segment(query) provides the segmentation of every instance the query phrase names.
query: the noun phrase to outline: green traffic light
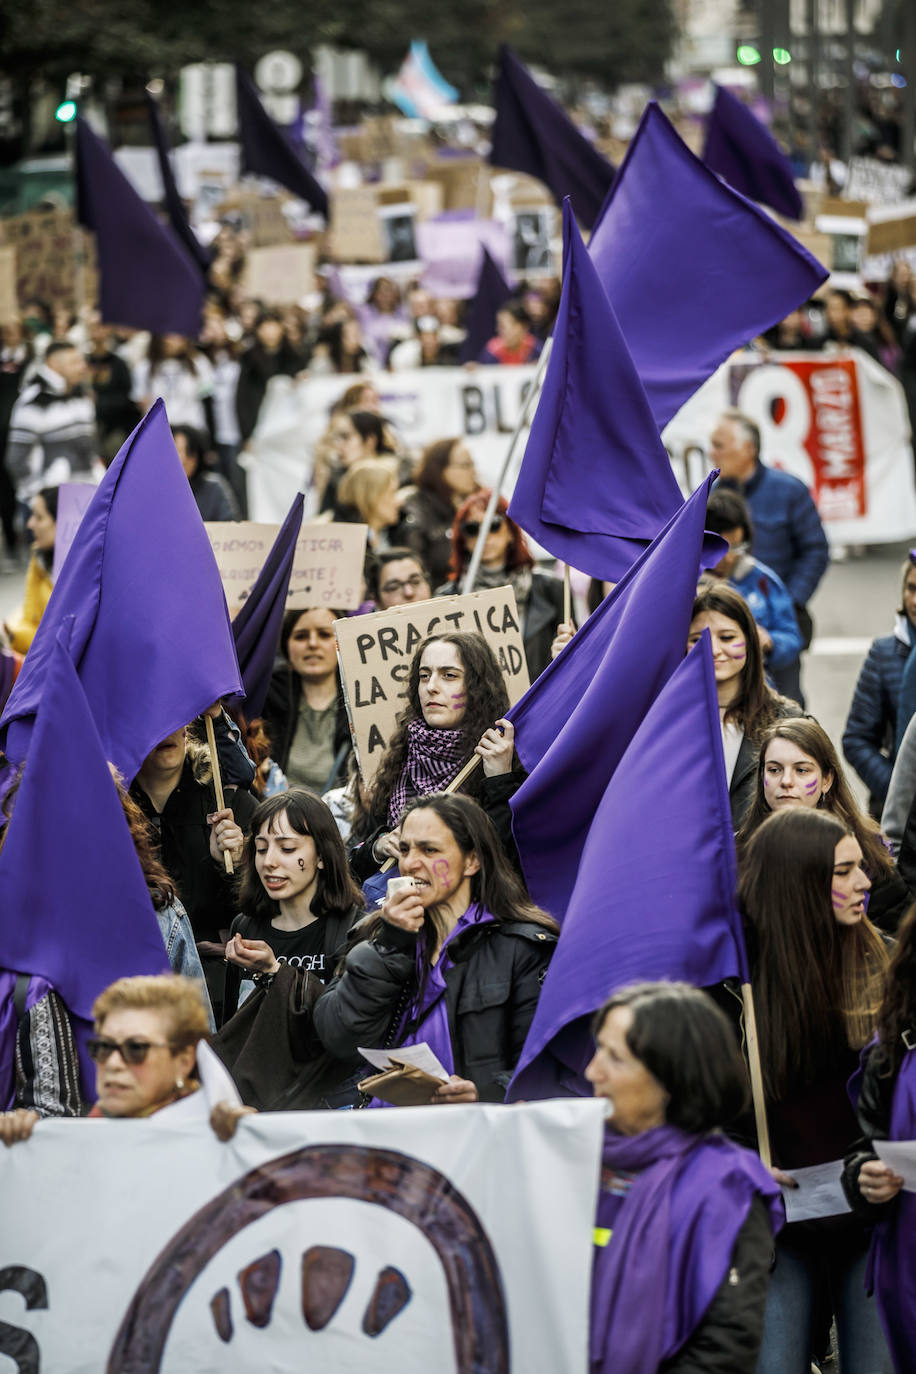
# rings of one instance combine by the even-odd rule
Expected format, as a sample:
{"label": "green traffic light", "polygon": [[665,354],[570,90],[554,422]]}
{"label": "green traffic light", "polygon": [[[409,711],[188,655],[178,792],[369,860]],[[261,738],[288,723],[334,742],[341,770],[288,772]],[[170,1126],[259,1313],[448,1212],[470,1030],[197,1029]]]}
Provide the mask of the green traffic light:
{"label": "green traffic light", "polygon": [[57,107],[55,114],[56,121],[66,124],[71,122],[77,117],[77,104],[72,100],[66,100]]}
{"label": "green traffic light", "polygon": [[736,57],[739,64],[744,65],[755,65],[761,61],[761,56],[758,50],[754,47],[750,45],[740,45],[737,50]]}
{"label": "green traffic light", "polygon": [[792,59],[789,51],[783,48],[773,48],[773,60],[779,65],[786,65],[790,63]]}

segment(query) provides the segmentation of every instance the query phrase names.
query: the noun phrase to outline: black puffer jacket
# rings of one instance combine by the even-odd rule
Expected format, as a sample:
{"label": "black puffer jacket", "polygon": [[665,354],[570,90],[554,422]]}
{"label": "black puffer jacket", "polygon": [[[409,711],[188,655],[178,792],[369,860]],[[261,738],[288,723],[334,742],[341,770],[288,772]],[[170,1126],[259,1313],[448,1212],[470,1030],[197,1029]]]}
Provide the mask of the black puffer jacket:
{"label": "black puffer jacket", "polygon": [[[481,1101],[502,1102],[535,1012],[543,978],[557,940],[555,934],[534,922],[490,923],[470,927],[448,945],[449,962],[445,970],[446,1002],[455,1073],[475,1083]],[[383,922],[373,938],[357,943],[348,954],[342,971],[317,1001],[314,1009],[315,1029],[326,1051],[337,1059],[348,1059],[361,1046],[382,1047],[408,984],[415,980],[416,935]],[[409,1040],[412,1028],[408,1025],[403,1038]]]}

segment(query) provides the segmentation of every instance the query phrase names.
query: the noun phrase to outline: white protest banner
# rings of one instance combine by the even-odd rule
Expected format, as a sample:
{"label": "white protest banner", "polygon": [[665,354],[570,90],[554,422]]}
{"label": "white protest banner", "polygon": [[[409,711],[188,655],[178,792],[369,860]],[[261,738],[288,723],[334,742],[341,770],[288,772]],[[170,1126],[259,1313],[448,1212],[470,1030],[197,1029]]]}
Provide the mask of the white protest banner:
{"label": "white protest banner", "polygon": [[332,1370],[339,1374],[509,1374],[511,1369],[586,1374],[589,1285],[604,1103],[568,1100],[511,1107],[481,1105],[350,1112],[272,1113],[246,1118],[232,1141],[222,1145],[204,1123],[157,1125],[154,1121],[52,1120],[40,1122],[30,1140],[3,1151],[0,1244],[0,1351],[21,1374],[245,1374],[255,1370]]}
{"label": "white protest banner", "polygon": [[[417,452],[438,438],[460,436],[468,442],[482,483],[489,485],[496,480],[535,371],[534,367],[479,366],[472,370],[461,368],[432,368],[363,375],[380,393],[382,413],[393,423],[407,448]],[[327,428],[330,410],[354,379],[342,375],[294,382],[284,377],[270,380],[256,430],[242,460],[248,474],[249,510],[256,520],[282,520],[311,465],[312,448]],[[516,476],[513,471],[504,491],[508,497]]]}
{"label": "white protest banner", "polygon": [[900,382],[878,363],[857,349],[838,354],[748,353],[733,356],[683,407],[662,433],[682,489],[693,490],[711,466],[708,456],[709,436],[721,412],[728,407],[738,407],[760,426],[762,461],[797,476],[811,489],[830,541],[839,544],[879,544],[910,538],[916,531],[916,494],[905,397]]}
{"label": "white protest banner", "polygon": [[[352,609],[360,604],[367,526],[358,524],[320,523],[301,526],[286,603],[288,609],[325,606],[340,609]],[[217,563],[230,612],[234,614],[247,599],[276,538],[279,525],[251,522],[204,522]]]}
{"label": "white protest banner", "polygon": [[508,586],[464,595],[447,596],[335,622],[342,684],[361,774],[366,785],[371,782],[406,701],[409,668],[417,647],[432,633],[480,632],[494,652],[505,679],[511,705],[518,700],[530,684],[514,590]]}
{"label": "white protest banner", "polygon": [[95,484],[81,482],[69,482],[60,484],[58,491],[58,504],[56,522],[52,580],[56,582],[84,515],[96,491]]}

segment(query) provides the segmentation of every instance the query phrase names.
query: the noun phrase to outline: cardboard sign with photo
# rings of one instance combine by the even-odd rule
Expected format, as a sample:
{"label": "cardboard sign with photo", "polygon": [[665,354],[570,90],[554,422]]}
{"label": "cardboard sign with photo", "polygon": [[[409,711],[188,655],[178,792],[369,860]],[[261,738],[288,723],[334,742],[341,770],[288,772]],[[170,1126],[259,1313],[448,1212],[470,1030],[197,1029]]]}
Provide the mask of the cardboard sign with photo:
{"label": "cardboard sign with photo", "polygon": [[387,260],[393,262],[405,262],[418,260],[418,253],[416,239],[416,206],[409,203],[378,206],[378,212],[382,236],[387,252]]}
{"label": "cardboard sign with photo", "polygon": [[512,224],[513,269],[522,275],[554,273],[555,269],[551,247],[551,233],[553,213],[550,207],[521,207],[514,210]]}

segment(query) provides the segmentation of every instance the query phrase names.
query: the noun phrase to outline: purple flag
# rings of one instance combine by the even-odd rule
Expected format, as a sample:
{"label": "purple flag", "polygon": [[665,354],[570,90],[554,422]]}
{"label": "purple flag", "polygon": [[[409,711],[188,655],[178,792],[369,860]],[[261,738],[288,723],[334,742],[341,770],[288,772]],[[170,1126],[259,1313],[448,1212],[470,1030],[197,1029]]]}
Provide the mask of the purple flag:
{"label": "purple flag", "polygon": [[169,973],[169,964],[153,906],[95,722],[67,646],[70,621],[59,627],[49,652],[43,692],[32,743],[0,855],[0,909],[3,913],[1,961],[6,970],[42,977],[59,993],[75,1022],[85,1096],[93,1101],[95,1076],[80,1043],[90,1025],[92,1002],[106,986],[121,976]]}
{"label": "purple flag", "polygon": [[515,725],[518,755],[529,776],[511,800],[514,832],[527,885],[535,901],[561,921],[570,900],[586,834],[609,780],[652,703],[684,655],[700,566],[716,562],[727,549],[724,541],[712,535],[704,547],[704,526],[707,496],[717,474],[713,471],[680,508],[671,521],[569,643],[507,714]]}
{"label": "purple flag", "polygon": [[263,709],[279,644],[290,578],[303,516],[304,494],[298,493],[251,591],[231,624],[246,696],[245,712],[249,721],[259,717]]}
{"label": "purple flag", "polygon": [[764,204],[791,219],[800,220],[804,217],[803,201],[796,187],[791,163],[770,132],[740,100],[723,87],[716,86],[716,98],[708,119],[702,161],[734,188],[750,199]]}
{"label": "purple flag", "polygon": [[[589,252],[613,307],[660,430],[732,351],[780,320],[811,295],[829,274],[825,268],[765,212],[721,181],[691,153],[655,103],[649,103],[589,243]],[[667,265],[662,280],[658,265]]]}
{"label": "purple flag", "polygon": [[559,204],[569,195],[577,219],[589,229],[595,222],[615,175],[615,169],[579,131],[563,110],[538,84],[511,49],[503,45],[493,101],[496,110],[489,161],[494,166],[517,170],[539,179],[547,186]]}
{"label": "purple flag", "polygon": [[576,226],[568,199],[564,204],[564,256],[563,287],[545,379],[508,513],[554,556],[598,578],[616,582],[683,503],[682,497],[645,393],[614,312]]}
{"label": "purple flag", "polygon": [[477,359],[496,332],[496,312],[514,293],[498,265],[485,245],[477,285],[468,311],[466,336],[459,349],[459,362],[463,364]]}
{"label": "purple flag", "polygon": [[205,277],[211,262],[211,251],[199,241],[189,222],[184,203],[179,193],[172,167],[169,140],[157,99],[147,90],[145,94],[153,142],[157,155],[163,187],[163,197],[171,228]]}
{"label": "purple flag", "polygon": [[236,66],[236,81],[238,128],[242,171],[267,177],[283,186],[327,218],[329,211],[327,194],[302,161],[281,129],[265,110],[254,84],[242,67]]}
{"label": "purple flag", "polygon": [[196,339],[200,329],[204,287],[201,272],[168,227],[161,224],[121,171],[108,148],[79,116],[76,129],[77,216],[80,222],[95,233],[99,274],[100,308],[104,322],[163,333],[173,332]]}
{"label": "purple flag", "polygon": [[589,1090],[582,1076],[592,1050],[590,1017],[614,990],[634,980],[678,979],[703,987],[736,975],[747,982],[747,964],[736,898],[736,861],[713,662],[708,632],[677,668],[638,727],[593,816],[561,935],[508,1096],[528,1099]]}
{"label": "purple flag", "polygon": [[70,649],[107,756],[129,784],[154,746],[223,696],[243,693],[225,598],[213,552],[174,446],[163,402],[158,399],[116,455],[86,512],[0,722],[0,745],[16,763],[25,759],[58,630],[67,616],[75,617]]}

